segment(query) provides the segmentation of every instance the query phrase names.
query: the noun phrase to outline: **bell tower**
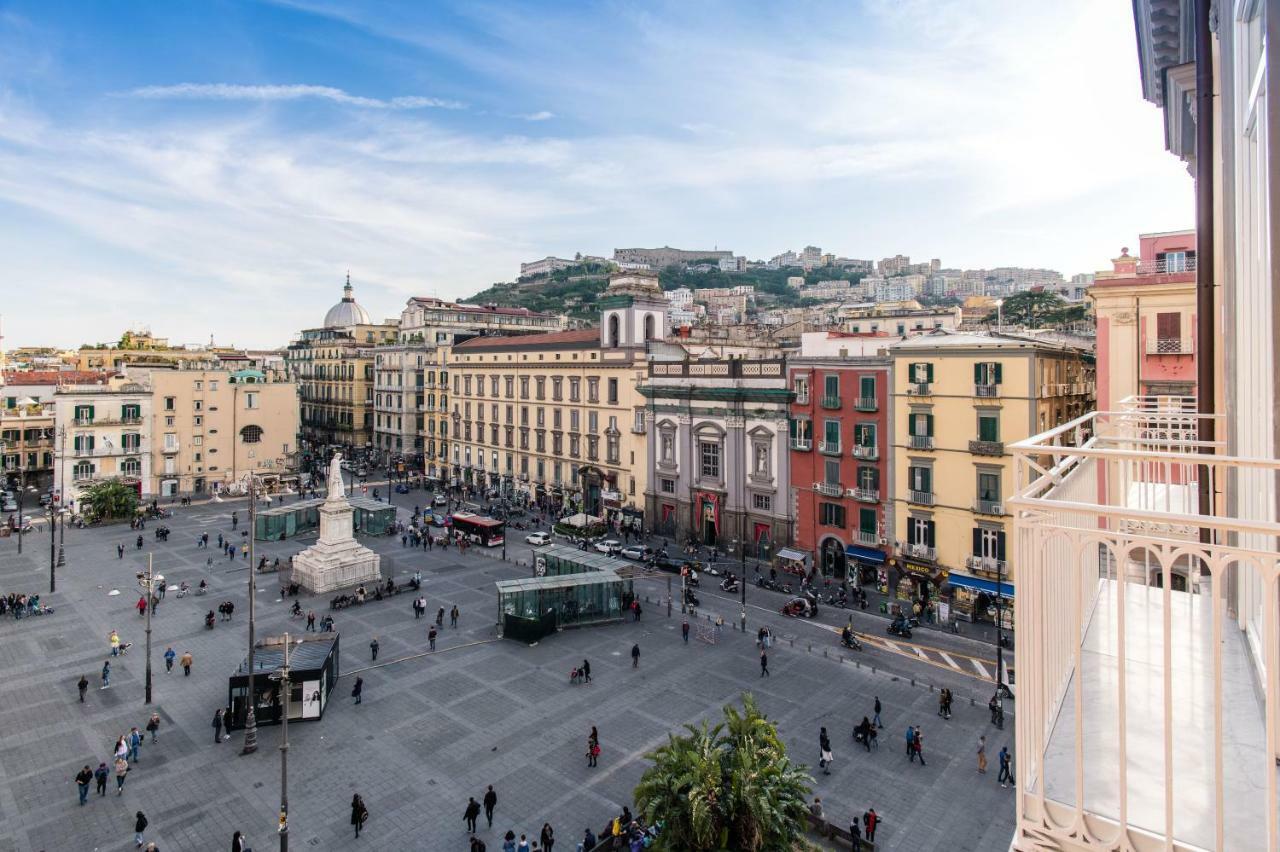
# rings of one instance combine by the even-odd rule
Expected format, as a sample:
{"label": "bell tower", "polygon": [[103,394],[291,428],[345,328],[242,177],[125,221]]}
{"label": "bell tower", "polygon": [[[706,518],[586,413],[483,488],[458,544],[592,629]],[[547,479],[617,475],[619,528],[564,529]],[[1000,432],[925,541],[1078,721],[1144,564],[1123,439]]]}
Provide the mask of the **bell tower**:
{"label": "bell tower", "polygon": [[612,275],[607,289],[599,302],[602,313],[600,331],[602,348],[644,348],[650,340],[662,340],[667,332],[667,301],[663,295],[656,272],[626,272]]}

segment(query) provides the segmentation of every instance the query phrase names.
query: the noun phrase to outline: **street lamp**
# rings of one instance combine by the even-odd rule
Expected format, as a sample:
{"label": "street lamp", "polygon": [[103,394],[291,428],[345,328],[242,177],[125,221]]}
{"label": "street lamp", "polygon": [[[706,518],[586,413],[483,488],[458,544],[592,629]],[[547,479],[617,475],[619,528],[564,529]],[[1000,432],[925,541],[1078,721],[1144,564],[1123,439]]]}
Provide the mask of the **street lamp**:
{"label": "street lamp", "polygon": [[[21,554],[23,549],[23,523],[24,519],[23,510],[24,497],[27,492],[34,493],[36,490],[34,486],[28,486],[22,483],[17,490],[18,518],[17,528],[18,536],[18,553]],[[25,483],[25,473],[20,467],[20,482]]]}
{"label": "street lamp", "polygon": [[287,734],[291,688],[289,655],[291,646],[290,634],[286,632],[283,636],[283,665],[279,672],[270,677],[278,680],[283,697],[283,712],[281,718],[282,733],[280,746],[281,760],[281,798],[279,816],[278,832],[280,839],[280,852],[288,852],[288,833],[287,756],[289,747]]}
{"label": "street lamp", "polygon": [[152,685],[151,622],[155,590],[153,572],[152,554],[148,552],[148,561],[146,573],[140,572],[136,574],[138,584],[144,591],[146,605],[145,610],[146,615],[145,632],[146,639],[145,648],[146,665],[145,670],[145,704],[152,704]]}
{"label": "street lamp", "polygon": [[245,736],[241,754],[250,754],[256,752],[257,744],[256,713],[255,714],[256,698],[254,677],[255,671],[255,609],[256,587],[255,543],[256,531],[256,477],[250,472],[248,478],[249,509],[248,514],[248,541],[249,597],[248,605],[249,613],[248,623],[249,637],[248,664],[248,705],[245,721]]}

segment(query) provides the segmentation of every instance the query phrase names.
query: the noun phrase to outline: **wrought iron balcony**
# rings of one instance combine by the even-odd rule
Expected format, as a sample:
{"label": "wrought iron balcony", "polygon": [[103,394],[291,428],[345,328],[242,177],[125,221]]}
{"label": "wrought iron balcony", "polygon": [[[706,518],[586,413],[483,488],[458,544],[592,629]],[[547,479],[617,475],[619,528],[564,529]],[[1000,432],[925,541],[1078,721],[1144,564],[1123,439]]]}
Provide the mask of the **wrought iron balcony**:
{"label": "wrought iron balcony", "polygon": [[976,384],[974,387],[974,396],[981,398],[994,398],[999,396],[1000,385],[992,383]]}
{"label": "wrought iron balcony", "polygon": [[934,440],[933,436],[912,435],[909,442],[910,448],[914,450],[930,450],[934,449]]}
{"label": "wrought iron balcony", "polygon": [[878,489],[860,488],[853,488],[849,490],[849,496],[858,501],[863,502],[875,503],[879,502],[880,496]]}
{"label": "wrought iron balcony", "polygon": [[926,491],[908,490],[908,498],[909,502],[920,505],[925,505],[930,506],[934,504],[934,494],[930,491]]}
{"label": "wrought iron balcony", "polygon": [[843,495],[843,487],[838,483],[816,482],[812,484],[815,491],[826,496],[838,497]]}
{"label": "wrought iron balcony", "polygon": [[878,447],[874,445],[855,444],[852,451],[853,457],[864,460],[875,460],[879,458],[879,454]]}
{"label": "wrought iron balcony", "polygon": [[819,451],[825,454],[832,455],[839,455],[841,452],[840,442],[821,441],[819,444]]}
{"label": "wrought iron balcony", "polygon": [[838,410],[841,406],[841,397],[838,395],[823,395],[821,402],[821,406],[825,409]]}
{"label": "wrought iron balcony", "polygon": [[874,397],[858,397],[855,403],[855,409],[864,412],[873,412],[878,410],[878,400]]}
{"label": "wrought iron balcony", "polygon": [[937,555],[936,548],[921,544],[904,543],[902,546],[902,552],[904,556],[917,560],[930,561],[936,561]]}
{"label": "wrought iron balcony", "polygon": [[881,543],[877,533],[862,530],[858,530],[855,534],[855,540],[860,545],[873,547],[877,546]]}
{"label": "wrought iron balcony", "polygon": [[793,438],[791,441],[791,449],[798,451],[810,451],[812,448],[812,440],[807,438]]}
{"label": "wrought iron balcony", "polygon": [[1005,513],[1005,507],[1001,502],[990,500],[977,499],[974,504],[974,511],[979,514],[998,516],[1003,516]]}
{"label": "wrought iron balcony", "polygon": [[907,390],[907,395],[920,396],[932,395],[931,383],[927,382],[916,382],[908,385]]}
{"label": "wrought iron balcony", "polygon": [[968,444],[970,453],[975,455],[996,456],[1000,456],[1004,455],[1004,443],[997,441],[970,440]]}

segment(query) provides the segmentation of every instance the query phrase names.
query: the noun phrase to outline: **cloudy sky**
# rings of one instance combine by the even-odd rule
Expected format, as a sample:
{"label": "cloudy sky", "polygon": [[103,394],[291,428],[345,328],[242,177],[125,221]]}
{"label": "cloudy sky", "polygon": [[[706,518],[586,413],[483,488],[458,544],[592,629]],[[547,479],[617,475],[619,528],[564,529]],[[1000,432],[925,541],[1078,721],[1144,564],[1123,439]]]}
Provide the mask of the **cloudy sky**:
{"label": "cloudy sky", "polygon": [[393,317],[411,294],[461,297],[516,274],[520,260],[633,246],[718,247],[759,259],[810,243],[847,256],[877,258],[899,252],[960,267],[1049,266],[1068,274],[1099,269],[1140,231],[1184,228],[1192,222],[1191,184],[1183,167],[1163,150],[1159,113],[1141,99],[1129,4],[1098,0],[1051,3],[990,0],[578,3],[292,0],[275,3],[83,3],[70,0],[0,0],[0,265],[4,346],[113,340],[123,328],[145,326],[176,341],[275,346],[322,318],[349,268],[360,301],[376,317]]}

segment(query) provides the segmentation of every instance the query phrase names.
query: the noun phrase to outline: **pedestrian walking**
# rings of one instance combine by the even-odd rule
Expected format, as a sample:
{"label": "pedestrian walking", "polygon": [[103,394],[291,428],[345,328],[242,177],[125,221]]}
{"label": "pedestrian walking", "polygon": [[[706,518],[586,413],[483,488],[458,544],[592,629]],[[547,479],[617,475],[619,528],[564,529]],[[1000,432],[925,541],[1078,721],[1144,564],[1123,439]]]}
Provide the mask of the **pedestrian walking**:
{"label": "pedestrian walking", "polygon": [[466,824],[466,831],[473,833],[477,830],[476,824],[481,808],[480,804],[473,797],[469,797],[469,801],[464,811],[464,820]]}
{"label": "pedestrian walking", "polygon": [[233,511],[231,517],[232,518],[233,532],[238,526],[238,513]]}
{"label": "pedestrian walking", "polygon": [[309,610],[307,614],[306,627],[306,631],[314,632],[316,628],[315,627],[316,614],[313,610]]}
{"label": "pedestrian walking", "polygon": [[1011,768],[1011,757],[1008,751],[1008,746],[1003,746],[998,754],[1000,770],[998,778],[1002,788],[1006,788],[1013,782],[1013,778]]}
{"label": "pedestrian walking", "polygon": [[362,694],[363,682],[362,678],[358,676],[352,688],[351,694],[354,699],[354,704],[361,704],[362,700]]}
{"label": "pedestrian walking", "polygon": [[914,752],[914,757],[918,757],[922,767],[926,766],[922,748],[922,734],[919,726],[916,726],[913,742]]}
{"label": "pedestrian walking", "polygon": [[93,771],[96,787],[96,791],[99,796],[106,796],[107,785],[110,775],[110,770],[105,762],[100,762],[99,767]]}
{"label": "pedestrian walking", "polygon": [[129,760],[134,763],[139,762],[139,750],[143,740],[142,734],[136,726],[133,726],[127,736],[127,743],[129,747]]}
{"label": "pedestrian walking", "polygon": [[442,627],[445,610],[442,605],[438,610],[435,622],[438,627]]}
{"label": "pedestrian walking", "polygon": [[193,662],[193,657],[191,652],[187,650],[181,657],[179,661],[184,670],[184,677],[190,675]]}
{"label": "pedestrian walking", "polygon": [[451,607],[450,616],[451,628],[456,628],[458,620],[459,614],[458,608],[456,604]]}
{"label": "pedestrian walking", "polygon": [[176,658],[176,654],[170,645],[163,654],[167,674],[171,672]]}
{"label": "pedestrian walking", "polygon": [[106,690],[109,686],[111,666],[109,660],[103,662],[104,663],[101,674],[102,685],[100,688]]}
{"label": "pedestrian walking", "polygon": [[437,628],[434,625],[429,628],[428,634],[429,644],[429,651],[435,651],[436,649]]}
{"label": "pedestrian walking", "polygon": [[126,759],[121,755],[117,755],[114,761],[114,769],[117,786],[117,796],[122,795],[127,773],[129,770],[129,765]]}
{"label": "pedestrian walking", "polygon": [[117,544],[118,559],[123,559],[123,555],[125,550],[125,547],[123,543]]}
{"label": "pedestrian walking", "polygon": [[590,684],[592,681],[589,660],[584,658],[581,669],[582,675],[586,684]]}
{"label": "pedestrian walking", "polygon": [[873,807],[864,813],[863,818],[864,832],[867,843],[874,844],[876,827],[877,827],[879,819]]}
{"label": "pedestrian walking", "polygon": [[760,677],[764,677],[771,676],[768,669],[768,659],[767,652],[763,648],[760,653],[760,668],[761,670]]}
{"label": "pedestrian walking", "polygon": [[241,831],[237,830],[233,835],[231,847],[231,852],[251,852]]}
{"label": "pedestrian walking", "polygon": [[371,659],[376,662],[380,645],[377,638],[375,635],[370,643]]}
{"label": "pedestrian walking", "polygon": [[488,827],[492,829],[493,816],[497,801],[497,797],[492,785],[488,785],[487,790],[483,798],[483,805]]}
{"label": "pedestrian walking", "polygon": [[111,650],[111,656],[115,657],[119,655],[121,643],[117,631],[113,629],[110,631],[109,638],[109,642]]}
{"label": "pedestrian walking", "polygon": [[879,698],[875,695],[874,702],[874,709],[873,722],[878,729],[883,729],[883,725],[881,719],[882,704]]}
{"label": "pedestrian walking", "polygon": [[77,684],[79,696],[79,703],[85,703],[85,698],[89,683],[85,675],[82,675]]}
{"label": "pedestrian walking", "polygon": [[640,650],[637,644],[633,644],[633,648],[631,650],[631,655],[633,663],[633,668],[638,668],[638,664],[640,656]]}
{"label": "pedestrian walking", "polygon": [[589,737],[586,754],[588,767],[596,767],[598,764],[598,760],[601,750],[598,740]]}
{"label": "pedestrian walking", "polygon": [[413,607],[416,620],[420,619],[425,612],[426,605],[425,598],[420,596],[414,600]]}
{"label": "pedestrian walking", "polygon": [[860,852],[862,845],[861,836],[862,832],[858,818],[855,816],[852,820],[849,827],[849,831],[851,838],[851,849],[855,852]]}
{"label": "pedestrian walking", "polygon": [[214,741],[217,745],[222,742],[222,731],[224,723],[224,710],[219,708],[215,713],[211,724],[214,730]]}
{"label": "pedestrian walking", "polygon": [[355,833],[355,837],[358,838],[361,830],[368,817],[368,811],[360,795],[354,793],[351,805],[351,823],[354,827]]}
{"label": "pedestrian walking", "polygon": [[544,852],[552,852],[555,840],[554,835],[554,831],[548,823],[544,823],[540,833],[540,838]]}
{"label": "pedestrian walking", "polygon": [[914,760],[915,750],[914,746],[915,734],[915,728],[912,726],[908,726],[905,734],[906,750],[906,754],[913,763]]}
{"label": "pedestrian walking", "polygon": [[90,786],[94,778],[93,770],[87,764],[75,775],[75,781],[78,787],[79,799],[79,805],[85,805],[89,792]]}
{"label": "pedestrian walking", "polygon": [[820,742],[820,758],[819,765],[823,770],[823,774],[828,775],[830,774],[829,768],[834,759],[827,730],[825,727],[821,727],[819,740]]}
{"label": "pedestrian walking", "polygon": [[135,835],[135,846],[141,848],[145,842],[144,833],[148,825],[148,820],[141,810],[136,812],[134,827]]}
{"label": "pedestrian walking", "polygon": [[977,771],[981,774],[985,774],[987,765],[986,748],[986,740],[985,735],[980,735],[978,739],[977,752]]}
{"label": "pedestrian walking", "polygon": [[146,725],[146,729],[151,735],[151,740],[154,745],[158,740],[158,732],[161,722],[160,716],[157,712],[153,712]]}
{"label": "pedestrian walking", "polygon": [[681,630],[684,643],[688,645],[690,628],[687,618],[683,620]]}

